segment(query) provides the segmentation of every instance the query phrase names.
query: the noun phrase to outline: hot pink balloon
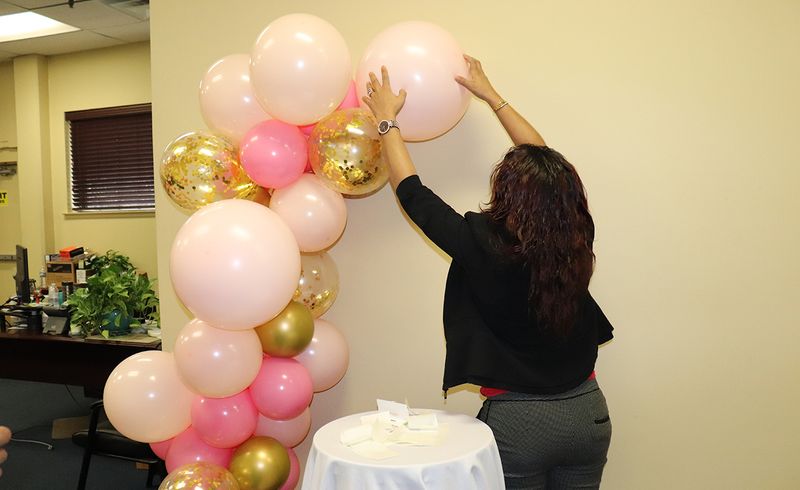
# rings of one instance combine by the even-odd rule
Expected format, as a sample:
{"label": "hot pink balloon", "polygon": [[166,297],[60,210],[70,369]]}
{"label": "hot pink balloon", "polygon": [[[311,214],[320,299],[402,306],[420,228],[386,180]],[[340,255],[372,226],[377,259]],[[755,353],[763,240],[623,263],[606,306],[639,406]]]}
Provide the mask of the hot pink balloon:
{"label": "hot pink balloon", "polygon": [[304,171],[307,161],[307,139],[297,127],[277,120],[269,120],[258,124],[250,129],[244,136],[240,144],[240,161],[242,166],[253,181],[264,187],[273,188],[281,188],[295,181]]}
{"label": "hot pink balloon", "polygon": [[230,396],[240,392],[248,387],[259,371],[263,354],[258,335],[251,329],[238,331],[226,330],[214,327],[201,320],[193,319],[179,333],[174,348],[174,353],[178,369],[184,382],[197,393],[209,397],[221,398]]}
{"label": "hot pink balloon", "polygon": [[277,440],[286,447],[294,447],[300,444],[305,438],[310,430],[311,422],[311,417],[310,410],[307,406],[300,415],[294,418],[287,420],[277,420],[271,419],[259,414],[255,435],[272,437]]}
{"label": "hot pink balloon", "polygon": [[167,440],[159,442],[153,443],[149,443],[150,447],[153,451],[160,459],[165,460],[168,451],[172,443],[173,439],[172,438]]}
{"label": "hot pink balloon", "polygon": [[173,243],[170,258],[170,269],[173,286],[179,298],[196,317],[216,327],[232,330],[246,330],[267,322],[283,310],[292,298],[300,278],[300,254],[294,235],[279,216],[263,205],[239,199],[228,199],[209,204],[194,213],[179,230]]}
{"label": "hot pink balloon", "polygon": [[250,56],[246,54],[233,54],[220,59],[210,67],[201,82],[199,96],[201,114],[208,127],[230,140],[233,144],[237,145],[249,129],[258,123],[271,118],[261,106],[254,93],[250,81],[250,73],[249,68]]}
{"label": "hot pink balloon", "polygon": [[277,420],[288,420],[299,416],[309,405],[313,396],[312,383],[310,376],[304,367],[294,359],[289,358],[265,357],[260,372],[250,387],[250,394],[259,412],[266,417]]}
{"label": "hot pink balloon", "polygon": [[306,349],[294,358],[306,368],[312,379],[314,392],[324,391],[336,385],[346,373],[349,362],[349,349],[346,339],[335,326],[324,320],[316,319],[314,323],[314,334],[311,342]]}
{"label": "hot pink balloon", "polygon": [[351,58],[344,38],[329,22],[312,15],[299,13],[284,16],[272,21],[259,35],[251,52],[251,79],[255,91],[267,112],[277,119],[296,125],[305,125],[318,121],[335,110],[346,94],[348,84],[351,80]]}
{"label": "hot pink balloon", "polygon": [[403,138],[409,141],[419,141],[431,139],[443,134],[457,124],[466,111],[472,95],[454,80],[454,76],[466,76],[468,69],[460,47],[452,35],[437,25],[427,22],[411,21],[396,24],[379,33],[369,44],[358,66],[356,80],[359,99],[366,94],[366,84],[369,80],[368,73],[372,72],[380,76],[381,65],[388,67],[393,90],[406,89],[407,101],[397,119]]}
{"label": "hot pink balloon", "polygon": [[196,397],[192,405],[191,412],[192,426],[204,442],[212,446],[220,448],[232,448],[239,445],[252,436],[258,423],[259,415],[257,410],[248,391],[246,390],[232,396],[224,398],[214,398]]}
{"label": "hot pink balloon", "polygon": [[136,441],[149,443],[165,441],[184,431],[190,424],[189,412],[194,395],[182,382],[171,353],[160,351],[145,351],[133,355],[124,360],[112,371],[105,385],[103,397],[105,410],[109,420],[118,431],[127,437]]}
{"label": "hot pink balloon", "polygon": [[286,187],[274,191],[270,203],[270,208],[280,216],[293,232],[301,252],[315,252],[330,247],[341,235],[344,230],[347,219],[347,209],[342,195],[331,189],[316,175],[308,174],[302,174],[298,180]]}
{"label": "hot pink balloon", "polygon": [[[359,107],[360,103],[354,81],[351,81],[348,87],[348,90],[343,101],[339,105],[336,110]],[[300,126],[299,128],[304,135],[309,136],[313,130],[316,123]]]}
{"label": "hot pink balloon", "polygon": [[295,489],[299,480],[300,474],[300,463],[295,451],[291,448],[286,447],[289,456],[290,462],[290,472],[286,482],[280,488],[280,490],[291,490]]}
{"label": "hot pink balloon", "polygon": [[183,465],[203,461],[227,468],[233,453],[233,449],[227,448],[217,448],[205,443],[197,432],[193,427],[190,427],[175,438],[169,450],[165,461],[167,470],[170,473]]}

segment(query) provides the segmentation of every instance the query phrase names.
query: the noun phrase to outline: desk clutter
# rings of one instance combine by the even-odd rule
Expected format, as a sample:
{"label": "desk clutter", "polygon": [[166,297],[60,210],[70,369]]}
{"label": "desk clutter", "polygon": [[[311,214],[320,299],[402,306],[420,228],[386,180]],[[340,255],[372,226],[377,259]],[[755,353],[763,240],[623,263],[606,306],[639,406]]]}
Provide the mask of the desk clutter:
{"label": "desk clutter", "polygon": [[390,446],[398,444],[404,444],[420,446],[435,446],[440,444],[445,436],[446,425],[440,425],[435,413],[418,413],[410,409],[406,404],[377,399],[378,412],[360,417],[360,425],[344,429],[340,435],[340,442],[359,455],[369,459],[380,460],[391,458],[398,455]]}

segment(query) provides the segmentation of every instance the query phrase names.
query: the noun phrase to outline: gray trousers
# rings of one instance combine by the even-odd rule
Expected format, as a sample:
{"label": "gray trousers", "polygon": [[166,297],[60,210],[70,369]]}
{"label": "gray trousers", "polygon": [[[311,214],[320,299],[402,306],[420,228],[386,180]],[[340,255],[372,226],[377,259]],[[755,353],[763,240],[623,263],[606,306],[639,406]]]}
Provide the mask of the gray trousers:
{"label": "gray trousers", "polygon": [[507,489],[599,489],[601,479],[611,438],[612,429],[605,398],[596,381],[588,380],[571,391],[554,395],[533,395],[517,393],[507,393],[486,399],[477,417],[492,429],[499,448]]}

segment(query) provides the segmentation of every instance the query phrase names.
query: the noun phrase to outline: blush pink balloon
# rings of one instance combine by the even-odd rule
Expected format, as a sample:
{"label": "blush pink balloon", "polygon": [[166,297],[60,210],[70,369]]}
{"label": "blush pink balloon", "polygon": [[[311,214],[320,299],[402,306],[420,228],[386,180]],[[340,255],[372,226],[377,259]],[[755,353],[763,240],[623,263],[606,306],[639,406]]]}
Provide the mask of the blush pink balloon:
{"label": "blush pink balloon", "polygon": [[313,396],[312,381],[303,365],[291,358],[281,358],[265,356],[259,373],[249,388],[253,401],[261,414],[274,420],[286,420],[298,417],[309,405]]}
{"label": "blush pink balloon", "polygon": [[283,16],[273,21],[261,32],[252,48],[250,70],[254,89],[266,111],[277,119],[296,125],[305,125],[318,121],[335,110],[336,106],[342,101],[352,76],[351,58],[344,38],[330,23],[313,15],[298,13]]}
{"label": "blush pink balloon", "polygon": [[246,390],[232,396],[224,398],[214,398],[196,397],[193,402],[191,412],[192,426],[204,442],[218,448],[232,448],[239,445],[252,436],[258,423],[259,415],[257,410],[248,391]]}
{"label": "blush pink balloon", "polygon": [[233,54],[220,59],[210,67],[201,82],[199,96],[201,114],[208,127],[230,140],[233,144],[237,145],[249,129],[258,123],[271,118],[261,106],[254,93],[250,81],[250,73],[249,68],[250,56],[246,54]]}
{"label": "blush pink balloon", "polygon": [[294,358],[306,368],[312,379],[314,392],[324,391],[336,385],[342,378],[346,372],[349,364],[349,349],[346,339],[335,326],[324,320],[316,319],[314,323],[314,334],[312,340],[307,348]]}
{"label": "blush pink balloon", "polygon": [[207,205],[195,212],[183,225],[175,237],[170,256],[170,273],[173,286],[179,298],[196,317],[216,327],[231,330],[246,330],[265,323],[282,311],[292,298],[300,277],[300,252],[293,234],[280,217],[264,205],[244,200],[228,199]]}
{"label": "blush pink balloon", "polygon": [[277,120],[269,120],[258,124],[250,129],[244,136],[240,145],[240,161],[242,166],[253,181],[263,187],[272,188],[281,188],[295,181],[304,171],[307,161],[307,139],[297,127]]}
{"label": "blush pink balloon", "polygon": [[322,250],[333,245],[343,232],[347,221],[347,209],[342,195],[326,186],[318,176],[310,174],[302,174],[297,181],[286,187],[274,191],[270,203],[270,208],[280,216],[293,232],[301,252],[314,252]]}
{"label": "blush pink balloon", "polygon": [[159,442],[153,443],[149,443],[150,447],[153,451],[160,459],[165,460],[168,451],[174,439],[171,438],[167,440]]}
{"label": "blush pink balloon", "polygon": [[[343,101],[339,105],[336,110],[359,107],[360,103],[354,81],[351,81],[348,87],[348,90]],[[301,126],[299,128],[304,135],[309,136],[317,123],[310,124]]]}
{"label": "blush pink balloon", "polygon": [[299,481],[300,473],[300,463],[295,451],[291,448],[286,447],[289,456],[290,462],[290,472],[286,482],[280,488],[280,490],[291,490],[295,489]]}
{"label": "blush pink balloon", "polygon": [[358,66],[356,80],[356,87],[360,98],[366,95],[366,84],[369,80],[368,74],[373,71],[379,78],[382,64],[388,68],[393,90],[406,89],[407,97],[404,106],[397,119],[403,138],[409,141],[419,141],[431,139],[443,134],[456,125],[465,113],[472,95],[453,79],[457,76],[466,76],[468,71],[462,50],[453,36],[439,26],[427,22],[411,21],[396,24],[379,33],[369,44]]}
{"label": "blush pink balloon", "polygon": [[170,473],[174,470],[184,465],[202,461],[218,465],[227,468],[230,462],[234,450],[230,448],[217,448],[205,443],[197,432],[193,427],[190,427],[175,438],[169,450],[165,461],[167,470]]}
{"label": "blush pink balloon", "polygon": [[244,390],[250,385],[260,369],[263,352],[258,336],[253,329],[237,331],[216,328],[198,319],[193,319],[179,332],[174,348],[174,354],[177,366],[183,380],[194,391],[207,397],[221,398],[231,396]]}
{"label": "blush pink balloon", "polygon": [[190,408],[194,394],[182,383],[172,353],[160,351],[145,351],[133,355],[124,360],[112,371],[105,385],[103,397],[105,410],[109,420],[118,431],[127,437],[136,441],[149,443],[165,441],[184,431],[190,424]]}
{"label": "blush pink balloon", "polygon": [[287,420],[274,420],[259,414],[255,435],[272,437],[277,440],[286,447],[294,447],[300,444],[305,438],[309,432],[311,424],[311,417],[310,410],[307,406],[300,415],[294,418]]}

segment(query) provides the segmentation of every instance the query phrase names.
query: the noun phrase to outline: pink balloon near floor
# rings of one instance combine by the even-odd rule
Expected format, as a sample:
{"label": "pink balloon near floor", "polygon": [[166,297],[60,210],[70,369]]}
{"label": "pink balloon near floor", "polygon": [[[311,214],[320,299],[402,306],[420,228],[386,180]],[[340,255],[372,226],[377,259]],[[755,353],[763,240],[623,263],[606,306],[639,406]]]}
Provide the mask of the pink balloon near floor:
{"label": "pink balloon near floor", "polygon": [[280,488],[280,490],[293,490],[297,485],[299,481],[300,473],[300,463],[298,458],[295,452],[292,448],[286,448],[289,456],[290,462],[290,472],[286,482]]}
{"label": "pink balloon near floor", "polygon": [[270,200],[270,208],[280,216],[293,232],[301,252],[315,252],[328,248],[336,242],[343,232],[347,221],[347,209],[342,195],[326,186],[318,176],[310,174],[303,174],[298,180],[284,188],[275,190]]}
{"label": "pink balloon near floor", "polygon": [[233,449],[227,448],[217,448],[210,445],[203,441],[201,437],[193,427],[190,427],[175,438],[169,450],[165,461],[167,470],[170,473],[176,469],[184,465],[196,462],[203,461],[211,463],[227,468],[233,453]]}
{"label": "pink balloon near floor", "polygon": [[237,146],[249,129],[258,123],[271,118],[261,106],[254,93],[250,81],[250,54],[233,54],[224,57],[213,64],[204,76],[201,82],[199,94],[200,110],[204,120],[208,127],[224,136]]}
{"label": "pink balloon near floor", "polygon": [[191,215],[177,233],[171,250],[170,269],[173,287],[184,305],[198,318],[216,327],[231,330],[246,330],[267,322],[280,312],[292,298],[300,276],[300,254],[294,235],[280,217],[265,206],[244,200],[232,199],[209,204]]}
{"label": "pink balloon near floor", "polygon": [[331,113],[343,99],[352,78],[351,58],[345,40],[333,25],[318,17],[302,13],[284,15],[270,23],[259,35],[251,51],[251,79],[254,90],[266,111],[275,118],[296,125],[310,124]]}
{"label": "pink balloon near floor", "polygon": [[248,391],[246,390],[235,395],[224,398],[216,398],[196,397],[193,402],[191,410],[192,426],[204,442],[212,446],[220,448],[233,448],[247,440],[254,432],[258,424],[259,414]]}
{"label": "pink balloon near floor", "polygon": [[271,419],[259,414],[255,435],[272,437],[288,448],[294,447],[300,444],[305,438],[309,432],[311,424],[311,418],[310,409],[307,407],[300,415],[294,418],[286,420],[277,420]]}
{"label": "pink balloon near floor", "polygon": [[404,139],[408,141],[419,141],[432,139],[445,133],[457,124],[466,111],[472,95],[454,80],[455,75],[466,76],[468,71],[461,47],[452,35],[435,24],[418,21],[410,21],[396,24],[382,31],[370,41],[357,68],[356,83],[359,99],[366,95],[369,71],[375,73],[380,80],[382,64],[388,68],[393,90],[406,89],[407,97],[404,107],[397,119]]}
{"label": "pink balloon near floor", "polygon": [[179,333],[174,346],[174,353],[178,369],[184,382],[194,391],[207,397],[223,398],[234,395],[244,390],[250,385],[260,369],[262,357],[261,344],[255,331],[250,329],[238,331],[216,328],[198,319],[193,319],[184,326]]}
{"label": "pink balloon near floor", "polygon": [[346,373],[349,362],[349,349],[346,339],[334,325],[322,319],[316,319],[314,325],[314,335],[310,344],[303,352],[294,358],[306,368],[311,377],[313,385],[313,392],[319,392],[324,391],[336,385]]}
{"label": "pink balloon near floor", "polygon": [[105,410],[109,420],[117,430],[128,438],[141,442],[151,443],[164,441],[173,437],[185,430],[190,425],[190,416],[189,412],[194,394],[183,384],[171,353],[160,351],[147,351],[135,354],[124,360],[112,371],[105,385],[103,397]]}
{"label": "pink balloon near floor", "polygon": [[305,368],[296,360],[289,358],[276,358],[265,356],[259,373],[249,388],[253,401],[261,414],[274,420],[287,420],[297,417],[308,407],[311,402],[313,395],[311,378]]}
{"label": "pink balloon near floor", "polygon": [[244,136],[240,143],[239,158],[242,166],[252,180],[262,187],[279,189],[290,184],[303,174],[307,161],[307,142],[306,138],[297,127],[277,120],[269,120],[258,124],[250,129]]}

